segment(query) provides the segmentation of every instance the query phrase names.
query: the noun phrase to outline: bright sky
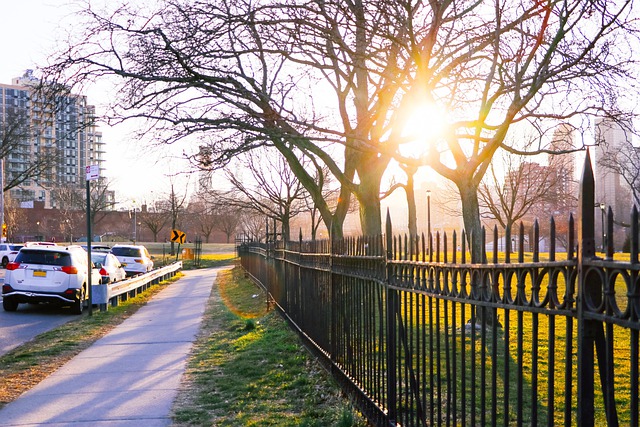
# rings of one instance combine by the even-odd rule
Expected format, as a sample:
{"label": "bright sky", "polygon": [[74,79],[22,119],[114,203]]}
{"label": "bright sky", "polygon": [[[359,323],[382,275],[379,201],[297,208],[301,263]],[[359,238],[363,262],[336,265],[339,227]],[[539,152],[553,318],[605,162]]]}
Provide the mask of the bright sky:
{"label": "bright sky", "polygon": [[[23,75],[25,69],[38,69],[37,64],[41,64],[54,48],[56,39],[60,26],[67,27],[72,26],[73,19],[70,13],[74,9],[70,0],[21,0],[17,1],[4,1],[0,7],[0,14],[3,18],[0,27],[0,83],[9,84],[13,78]],[[169,179],[166,174],[179,172],[179,163],[175,161],[171,162],[156,153],[137,145],[130,135],[130,130],[123,126],[110,128],[103,125],[101,129],[106,146],[105,164],[106,174],[112,182],[112,187],[116,192],[116,199],[124,206],[131,205],[134,201],[137,206],[143,202],[161,198],[169,192]],[[106,110],[100,106],[108,99],[107,94],[97,89],[86,94],[90,103],[96,105],[99,113]]]}

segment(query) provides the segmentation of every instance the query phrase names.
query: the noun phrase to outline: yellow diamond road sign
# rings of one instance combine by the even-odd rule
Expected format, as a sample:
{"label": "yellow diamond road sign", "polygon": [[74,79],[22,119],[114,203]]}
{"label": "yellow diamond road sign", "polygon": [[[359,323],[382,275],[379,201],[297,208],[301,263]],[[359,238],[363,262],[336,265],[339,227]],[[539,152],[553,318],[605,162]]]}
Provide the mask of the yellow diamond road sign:
{"label": "yellow diamond road sign", "polygon": [[186,241],[186,234],[183,232],[179,230],[175,229],[173,229],[171,233],[171,240],[172,242],[185,243]]}

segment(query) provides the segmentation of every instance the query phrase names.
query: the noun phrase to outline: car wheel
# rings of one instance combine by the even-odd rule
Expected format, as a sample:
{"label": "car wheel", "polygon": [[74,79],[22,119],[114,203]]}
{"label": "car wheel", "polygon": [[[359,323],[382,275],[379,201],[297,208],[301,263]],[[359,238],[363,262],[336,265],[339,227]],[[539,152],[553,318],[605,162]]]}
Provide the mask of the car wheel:
{"label": "car wheel", "polygon": [[9,297],[5,297],[4,299],[3,297],[3,307],[5,311],[13,312],[17,310],[19,303],[14,300],[14,299]]}
{"label": "car wheel", "polygon": [[6,257],[6,256],[2,258],[2,267],[5,268],[6,268],[6,267],[9,262],[8,257]]}
{"label": "car wheel", "polygon": [[85,302],[85,290],[84,285],[82,289],[81,295],[78,301],[75,301],[72,305],[71,309],[73,314],[81,315],[83,311]]}

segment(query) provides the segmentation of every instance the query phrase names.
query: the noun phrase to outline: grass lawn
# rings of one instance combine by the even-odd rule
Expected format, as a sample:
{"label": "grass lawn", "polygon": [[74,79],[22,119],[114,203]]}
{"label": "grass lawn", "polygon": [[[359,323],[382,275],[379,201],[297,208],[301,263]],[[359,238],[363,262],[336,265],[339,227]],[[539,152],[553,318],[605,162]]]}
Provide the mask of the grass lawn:
{"label": "grass lawn", "polygon": [[183,387],[174,407],[174,422],[178,425],[256,426],[351,426],[366,425],[343,398],[338,387],[331,378],[301,345],[297,336],[276,312],[267,310],[265,294],[245,277],[240,267],[220,273],[210,299],[201,333],[189,364]]}

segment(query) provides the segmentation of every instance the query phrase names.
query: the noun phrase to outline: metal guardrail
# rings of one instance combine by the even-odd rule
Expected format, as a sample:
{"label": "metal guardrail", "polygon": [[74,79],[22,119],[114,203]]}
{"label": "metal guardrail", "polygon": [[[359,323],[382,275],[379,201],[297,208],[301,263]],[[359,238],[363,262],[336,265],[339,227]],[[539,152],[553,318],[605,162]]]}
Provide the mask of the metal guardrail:
{"label": "metal guardrail", "polygon": [[102,310],[106,310],[107,302],[113,306],[117,306],[120,301],[125,301],[130,297],[134,297],[139,293],[144,291],[153,285],[174,276],[178,271],[182,269],[182,260],[166,266],[156,269],[147,273],[136,276],[126,280],[109,284],[92,285],[92,304],[100,305]]}

